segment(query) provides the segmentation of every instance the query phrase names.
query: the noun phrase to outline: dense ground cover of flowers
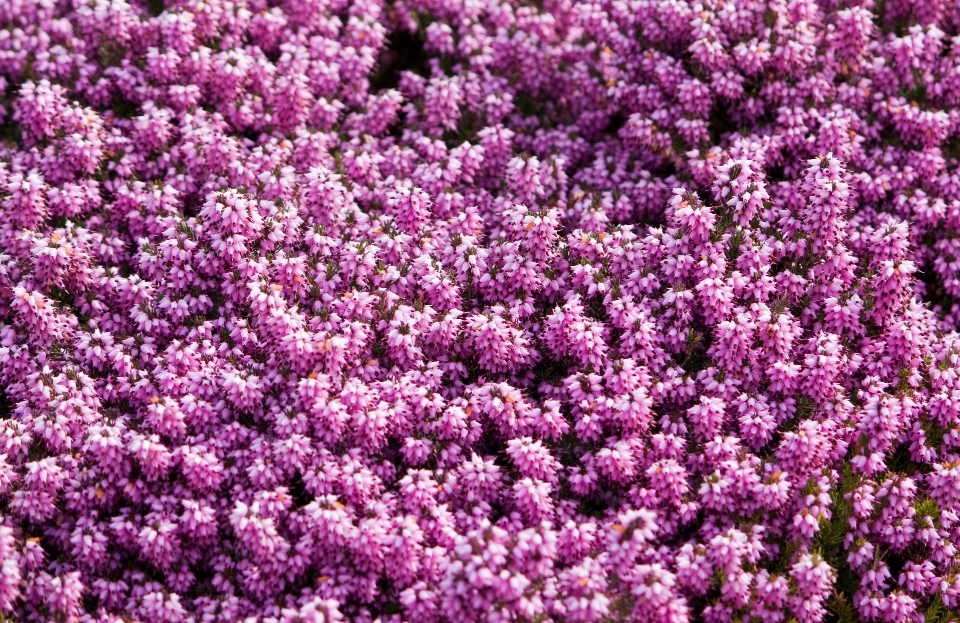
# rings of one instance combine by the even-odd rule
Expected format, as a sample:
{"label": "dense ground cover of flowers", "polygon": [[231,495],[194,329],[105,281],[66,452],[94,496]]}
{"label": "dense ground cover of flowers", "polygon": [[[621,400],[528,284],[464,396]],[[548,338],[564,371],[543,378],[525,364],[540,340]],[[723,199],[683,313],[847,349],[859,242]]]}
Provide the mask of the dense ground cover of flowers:
{"label": "dense ground cover of flowers", "polygon": [[2,0],[0,8],[0,613],[6,621],[272,622],[609,621],[693,622],[948,621],[960,610],[960,9],[947,0],[596,0],[393,0]]}

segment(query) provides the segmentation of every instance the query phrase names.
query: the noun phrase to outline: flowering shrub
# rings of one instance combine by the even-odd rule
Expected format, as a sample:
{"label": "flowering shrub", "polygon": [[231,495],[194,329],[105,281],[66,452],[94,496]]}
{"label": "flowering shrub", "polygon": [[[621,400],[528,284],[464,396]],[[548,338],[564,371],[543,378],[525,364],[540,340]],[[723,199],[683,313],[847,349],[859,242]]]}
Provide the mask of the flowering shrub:
{"label": "flowering shrub", "polygon": [[960,55],[960,8],[944,0],[599,0],[595,2],[491,0],[4,0],[0,10],[0,620],[110,622],[686,622],[946,621],[960,618]]}

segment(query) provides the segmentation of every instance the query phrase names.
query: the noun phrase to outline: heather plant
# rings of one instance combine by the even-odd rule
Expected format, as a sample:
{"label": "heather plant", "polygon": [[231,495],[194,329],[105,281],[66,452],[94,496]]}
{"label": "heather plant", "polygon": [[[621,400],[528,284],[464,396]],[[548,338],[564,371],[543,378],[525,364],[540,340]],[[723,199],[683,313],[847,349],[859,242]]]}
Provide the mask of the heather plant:
{"label": "heather plant", "polygon": [[0,621],[212,623],[682,622],[960,622],[960,8],[943,0],[600,0],[596,2],[492,0],[9,0],[0,3]]}

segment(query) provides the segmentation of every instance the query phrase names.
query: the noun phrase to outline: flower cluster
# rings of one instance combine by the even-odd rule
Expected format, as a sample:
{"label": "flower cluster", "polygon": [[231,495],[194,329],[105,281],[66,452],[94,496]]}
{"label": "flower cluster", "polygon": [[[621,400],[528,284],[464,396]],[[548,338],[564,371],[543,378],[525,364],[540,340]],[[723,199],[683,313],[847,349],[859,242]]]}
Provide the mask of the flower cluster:
{"label": "flower cluster", "polygon": [[944,0],[476,0],[2,0],[0,21],[0,620],[119,623],[548,622],[944,622],[960,614],[960,7]]}

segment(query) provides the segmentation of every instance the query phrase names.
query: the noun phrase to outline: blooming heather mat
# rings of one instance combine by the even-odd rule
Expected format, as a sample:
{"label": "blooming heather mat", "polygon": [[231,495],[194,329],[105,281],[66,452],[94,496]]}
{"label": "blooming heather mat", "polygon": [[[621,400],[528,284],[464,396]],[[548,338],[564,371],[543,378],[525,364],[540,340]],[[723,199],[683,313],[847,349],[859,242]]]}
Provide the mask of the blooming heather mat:
{"label": "blooming heather mat", "polygon": [[949,0],[531,0],[0,0],[0,621],[80,623],[799,623],[832,622],[941,623],[960,620],[960,33],[960,4]]}

